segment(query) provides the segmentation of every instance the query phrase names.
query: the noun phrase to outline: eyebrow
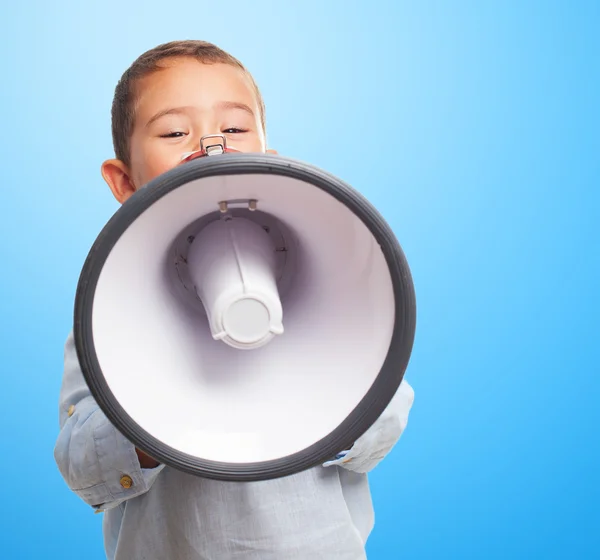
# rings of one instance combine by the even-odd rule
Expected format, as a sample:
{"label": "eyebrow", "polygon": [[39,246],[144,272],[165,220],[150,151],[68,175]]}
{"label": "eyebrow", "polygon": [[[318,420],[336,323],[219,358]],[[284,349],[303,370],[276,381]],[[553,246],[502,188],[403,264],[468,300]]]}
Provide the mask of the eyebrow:
{"label": "eyebrow", "polygon": [[145,126],[149,127],[155,122],[161,118],[167,115],[174,114],[181,114],[186,113],[189,108],[185,107],[176,107],[172,108],[168,108],[158,112],[149,119]]}
{"label": "eyebrow", "polygon": [[231,110],[233,109],[242,110],[246,112],[252,116],[254,116],[254,111],[246,104],[238,102],[228,101],[217,103],[216,107],[217,109],[226,110]]}
{"label": "eyebrow", "polygon": [[[222,110],[241,110],[247,113],[253,117],[255,116],[254,111],[246,104],[240,102],[224,101],[216,104],[215,108]],[[145,126],[150,127],[155,122],[166,115],[177,114],[185,114],[190,108],[188,107],[175,107],[171,108],[168,108],[158,112],[149,119]]]}

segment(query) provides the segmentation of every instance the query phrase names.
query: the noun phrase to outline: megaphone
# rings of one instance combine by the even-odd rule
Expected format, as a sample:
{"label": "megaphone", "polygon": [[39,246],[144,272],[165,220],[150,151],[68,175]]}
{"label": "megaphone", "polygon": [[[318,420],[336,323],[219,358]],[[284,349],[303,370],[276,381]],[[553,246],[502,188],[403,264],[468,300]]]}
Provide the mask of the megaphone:
{"label": "megaphone", "polygon": [[153,180],[128,199],[109,220],[93,244],[82,269],[75,297],[74,338],[81,369],[93,396],[111,423],[133,444],[162,463],[191,474],[224,481],[258,481],[292,475],[327,461],[351,446],[380,416],[400,386],[412,352],[416,321],[415,291],[407,260],[389,225],[366,199],[342,180],[312,165],[283,156],[234,152],[227,148],[225,138],[211,138],[180,165]]}

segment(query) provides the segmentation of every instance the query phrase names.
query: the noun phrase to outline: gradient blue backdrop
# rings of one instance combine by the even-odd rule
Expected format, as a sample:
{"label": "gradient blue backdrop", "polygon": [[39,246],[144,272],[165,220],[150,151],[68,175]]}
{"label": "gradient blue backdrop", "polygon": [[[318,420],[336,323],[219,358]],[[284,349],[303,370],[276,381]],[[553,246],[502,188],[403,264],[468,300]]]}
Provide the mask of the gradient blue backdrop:
{"label": "gradient blue backdrop", "polygon": [[94,238],[117,207],[99,174],[100,162],[112,154],[109,118],[113,89],[121,74],[137,55],[161,42],[185,37],[212,40],[244,61],[256,77],[266,97],[270,144],[284,154],[320,165],[354,185],[378,207],[393,227],[411,263],[418,295],[420,324],[408,375],[417,395],[409,426],[399,445],[371,477],[378,522],[368,546],[370,560],[464,558],[599,559],[599,359],[598,340],[599,234],[599,2],[345,1],[112,2],[7,2],[0,9],[2,60],[1,114],[0,327],[2,386],[0,401],[1,559],[102,558],[101,519],[66,489],[53,460],[63,344],[71,325],[74,292],[80,268]]}

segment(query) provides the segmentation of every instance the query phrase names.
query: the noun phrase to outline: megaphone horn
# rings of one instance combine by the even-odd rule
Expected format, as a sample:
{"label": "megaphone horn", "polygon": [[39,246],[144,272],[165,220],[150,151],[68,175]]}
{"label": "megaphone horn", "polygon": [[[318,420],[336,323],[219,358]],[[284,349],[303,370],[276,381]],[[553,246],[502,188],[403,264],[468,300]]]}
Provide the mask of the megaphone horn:
{"label": "megaphone horn", "polygon": [[76,293],[74,332],[78,357],[89,389],[108,419],[138,448],[160,461],[185,472],[209,478],[233,481],[261,480],[290,475],[323,463],[350,446],[379,418],[400,385],[412,351],[416,320],[415,291],[406,258],[389,225],[364,197],[337,177],[306,163],[276,155],[240,153],[228,148],[224,136],[204,138],[199,151],[185,156],[182,164],[151,181],[123,204],[104,227],[85,260]]}

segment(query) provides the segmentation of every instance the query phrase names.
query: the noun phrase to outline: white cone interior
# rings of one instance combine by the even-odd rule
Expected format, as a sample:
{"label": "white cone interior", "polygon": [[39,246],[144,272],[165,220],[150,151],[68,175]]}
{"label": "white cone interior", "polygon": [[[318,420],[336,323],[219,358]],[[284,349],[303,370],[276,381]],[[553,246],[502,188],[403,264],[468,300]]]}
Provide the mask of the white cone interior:
{"label": "white cone interior", "polygon": [[211,223],[200,231],[192,243],[187,259],[190,272],[195,284],[197,293],[205,308],[213,337],[239,349],[255,349],[267,343],[276,335],[283,333],[282,316],[283,311],[276,284],[275,257],[276,248],[261,226],[245,218],[235,218],[227,217]]}
{"label": "white cone interior", "polygon": [[[334,431],[360,402],[377,377],[389,349],[394,323],[394,293],[388,268],[380,248],[370,231],[346,206],[321,189],[293,178],[255,174],[202,178],[178,188],[151,205],[120,237],[105,263],[96,286],[92,322],[96,354],[107,385],[123,408],[142,429],[172,448],[203,459],[239,463],[275,460],[305,449]],[[244,352],[213,338],[206,316],[180,298],[165,270],[167,252],[182,228],[216,209],[223,199],[257,199],[259,210],[274,215],[286,225],[297,241],[296,276],[282,301],[285,332],[260,348]]]}

